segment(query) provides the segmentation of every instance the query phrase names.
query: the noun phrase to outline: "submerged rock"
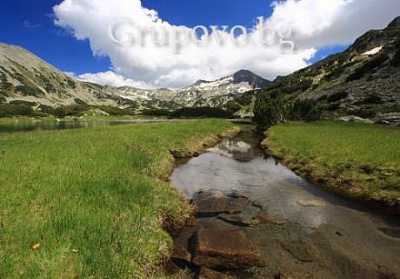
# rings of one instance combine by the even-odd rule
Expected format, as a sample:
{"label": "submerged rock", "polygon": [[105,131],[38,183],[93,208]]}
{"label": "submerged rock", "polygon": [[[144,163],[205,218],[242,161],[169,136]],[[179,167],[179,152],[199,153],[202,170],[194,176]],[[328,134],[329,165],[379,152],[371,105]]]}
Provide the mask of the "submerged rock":
{"label": "submerged rock", "polygon": [[244,216],[240,214],[234,215],[236,214],[227,214],[224,213],[219,215],[218,214],[218,218],[224,221],[231,223],[235,225],[242,226],[249,226],[257,224],[257,222],[252,218],[247,217],[249,216]]}
{"label": "submerged rock", "polygon": [[284,271],[282,272],[281,272],[278,278],[281,279],[315,279],[310,274],[306,273],[294,272],[290,272]]}
{"label": "submerged rock", "polygon": [[198,279],[234,279],[234,277],[218,272],[214,270],[203,267],[200,270],[198,277]]}
{"label": "submerged rock", "polygon": [[260,252],[254,244],[245,238],[243,234],[238,229],[234,228],[221,230],[217,229],[206,229],[202,228],[196,233],[195,238],[196,243],[195,254],[193,259],[193,263],[199,266],[204,266],[210,268],[216,268],[216,267],[228,269],[233,269],[255,267],[253,266],[260,267],[265,265]]}
{"label": "submerged rock", "polygon": [[227,222],[240,226],[250,226],[259,224],[261,222],[255,217],[257,217],[261,210],[259,207],[255,207],[250,202],[240,213],[236,214],[227,214],[225,213],[218,215],[218,218]]}
{"label": "submerged rock", "polygon": [[191,263],[192,259],[192,255],[189,251],[189,243],[195,231],[194,229],[188,229],[190,230],[185,230],[178,235],[179,236],[174,239],[174,249],[171,258],[178,266],[185,265]]}
{"label": "submerged rock", "polygon": [[312,199],[302,199],[297,202],[297,203],[302,206],[309,207],[321,207],[326,205],[326,202],[322,200]]}
{"label": "submerged rock", "polygon": [[215,196],[214,194],[210,193],[201,193],[196,195],[192,202],[195,207],[195,216],[199,218],[204,217],[210,217],[217,216],[222,213],[231,214],[236,214],[242,212],[243,210],[250,202],[247,198],[233,198],[224,196],[224,197]]}
{"label": "submerged rock", "polygon": [[272,217],[265,212],[264,211],[260,211],[257,215],[256,218],[259,222],[260,223],[280,225],[286,223],[286,221],[282,219],[278,218],[276,218]]}

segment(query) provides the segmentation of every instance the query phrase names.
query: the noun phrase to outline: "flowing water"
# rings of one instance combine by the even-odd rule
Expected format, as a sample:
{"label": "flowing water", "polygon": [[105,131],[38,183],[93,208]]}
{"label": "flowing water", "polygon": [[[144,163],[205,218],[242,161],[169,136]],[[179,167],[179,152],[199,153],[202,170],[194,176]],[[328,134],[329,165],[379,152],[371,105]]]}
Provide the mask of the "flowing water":
{"label": "flowing water", "polygon": [[400,278],[400,220],[371,210],[361,205],[338,197],[308,183],[271,157],[265,159],[247,130],[247,135],[243,134],[233,138],[226,139],[220,144],[177,168],[172,176],[172,183],[190,199],[199,191],[215,190],[226,192],[234,190],[244,193],[264,207],[273,218],[285,220],[285,225],[270,225],[246,230],[246,234],[261,250],[267,261],[267,268],[259,269],[252,278],[280,278],[284,278],[286,271],[295,278]]}

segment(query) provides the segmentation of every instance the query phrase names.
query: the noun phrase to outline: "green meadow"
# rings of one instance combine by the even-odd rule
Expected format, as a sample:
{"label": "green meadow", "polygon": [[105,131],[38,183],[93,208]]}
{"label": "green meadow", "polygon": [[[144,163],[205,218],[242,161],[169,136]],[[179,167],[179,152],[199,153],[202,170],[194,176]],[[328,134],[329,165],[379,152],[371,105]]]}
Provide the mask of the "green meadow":
{"label": "green meadow", "polygon": [[336,192],[355,198],[380,204],[390,208],[400,214],[400,129],[387,126],[363,124],[332,122],[294,123],[281,124],[268,129],[268,136],[264,143],[272,154],[283,159],[285,164],[302,176],[307,178]]}
{"label": "green meadow", "polygon": [[162,264],[170,254],[172,241],[165,228],[172,229],[179,227],[190,213],[190,208],[178,192],[166,181],[174,167],[174,157],[170,154],[190,155],[217,141],[219,135],[233,128],[232,123],[216,120],[199,120],[186,122],[147,124],[131,124],[85,129],[4,134],[0,135],[0,278],[162,278]]}

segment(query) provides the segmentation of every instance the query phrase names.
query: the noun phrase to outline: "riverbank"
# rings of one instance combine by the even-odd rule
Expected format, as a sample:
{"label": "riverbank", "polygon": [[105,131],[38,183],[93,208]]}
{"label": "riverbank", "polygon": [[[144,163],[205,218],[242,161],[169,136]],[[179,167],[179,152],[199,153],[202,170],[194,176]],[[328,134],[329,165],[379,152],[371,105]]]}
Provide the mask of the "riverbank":
{"label": "riverbank", "polygon": [[188,156],[196,154],[206,147],[215,144],[228,132],[233,133],[238,132],[231,123],[221,120],[200,120],[187,122],[121,125],[96,128],[55,131],[21,132],[0,135],[0,185],[2,192],[0,203],[0,278],[7,278],[129,278],[162,278],[162,262],[171,254],[172,240],[164,228],[173,229],[183,224],[191,210],[178,191],[166,182],[175,165],[174,156]]}
{"label": "riverbank", "polygon": [[332,122],[317,122],[313,123],[291,123],[274,126],[267,131],[267,137],[262,144],[270,154],[282,160],[284,164],[301,176],[318,185],[344,196],[381,206],[394,214],[400,215],[400,129],[379,125]]}

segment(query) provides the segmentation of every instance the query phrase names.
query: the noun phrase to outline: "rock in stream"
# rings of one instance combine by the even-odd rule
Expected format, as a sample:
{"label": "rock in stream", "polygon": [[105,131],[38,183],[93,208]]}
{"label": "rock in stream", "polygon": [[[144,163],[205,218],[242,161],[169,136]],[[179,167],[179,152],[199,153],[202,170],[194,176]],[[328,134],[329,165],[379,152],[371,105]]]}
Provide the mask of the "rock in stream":
{"label": "rock in stream", "polygon": [[236,278],[229,275],[229,270],[235,273],[240,270],[244,271],[254,267],[264,267],[265,263],[260,251],[256,245],[244,235],[241,228],[255,226],[261,223],[267,222],[271,222],[279,223],[267,217],[267,215],[257,203],[253,203],[244,193],[236,192],[225,194],[219,191],[209,191],[207,192],[200,192],[195,195],[191,202],[195,208],[195,215],[196,219],[189,220],[188,225],[175,239],[172,260],[180,267],[190,267],[196,275],[195,278]]}

